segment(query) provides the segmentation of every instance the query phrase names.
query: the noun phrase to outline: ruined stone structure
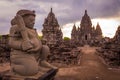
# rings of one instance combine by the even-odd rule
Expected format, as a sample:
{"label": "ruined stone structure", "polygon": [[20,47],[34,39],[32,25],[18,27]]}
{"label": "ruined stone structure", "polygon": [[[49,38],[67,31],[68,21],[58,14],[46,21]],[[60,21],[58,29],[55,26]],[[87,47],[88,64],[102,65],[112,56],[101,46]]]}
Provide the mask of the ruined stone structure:
{"label": "ruined stone structure", "polygon": [[0,44],[7,44],[8,42],[8,37],[10,36],[6,35],[1,35]]}
{"label": "ruined stone structure", "polygon": [[48,15],[47,18],[45,18],[43,26],[43,31],[42,29],[43,37],[43,41],[46,41],[46,44],[51,47],[52,46],[54,46],[61,43],[62,41],[62,39],[63,35],[60,27],[58,23],[57,18],[56,18],[54,13],[52,11],[52,7],[51,10]]}
{"label": "ruined stone structure", "polygon": [[3,49],[5,49],[3,50],[9,49],[8,43],[9,37],[9,35],[1,35],[0,44],[0,52],[2,48]]}
{"label": "ruined stone structure", "polygon": [[73,43],[78,44],[84,44],[82,45],[86,44],[90,44],[94,42],[95,40],[99,40],[102,39],[102,33],[99,23],[97,24],[96,29],[95,29],[94,25],[92,28],[92,23],[90,18],[87,13],[87,10],[85,10],[85,13],[83,17],[82,18],[80,25],[80,27],[76,28],[75,24],[74,24],[71,35],[71,39]]}
{"label": "ruined stone structure", "polygon": [[120,26],[118,26],[117,30],[113,39],[114,41],[118,43],[120,40]]}
{"label": "ruined stone structure", "polygon": [[103,38],[105,39],[104,43],[101,47],[100,49],[97,49],[98,53],[98,55],[102,57],[108,65],[109,65],[113,67],[119,67],[120,65],[120,26],[118,26],[117,30],[114,37],[110,39],[111,38]]}
{"label": "ruined stone structure", "polygon": [[74,48],[67,45],[63,43],[63,44],[58,47],[52,48],[51,51],[52,54],[49,56],[48,57],[48,61],[52,63],[60,64],[62,66],[58,66],[61,67],[67,65],[79,65],[80,64],[81,54],[82,56],[81,50],[77,49],[79,48]]}
{"label": "ruined stone structure", "polygon": [[[57,67],[55,67],[47,62],[47,57],[50,53],[49,47],[47,45],[43,45],[39,39],[38,36],[38,34],[34,28],[35,16],[36,16],[35,11],[25,10],[19,10],[16,14],[16,16],[12,19],[11,24],[12,27],[10,29],[9,46],[11,47],[10,57],[11,63],[11,76],[13,73],[13,76],[17,76],[17,78],[22,78],[20,79],[15,79],[18,80],[25,80],[20,76],[24,76],[24,78],[27,78],[29,76],[37,76],[34,78],[38,78],[43,75],[40,75],[43,74],[49,70],[52,69],[57,69]],[[44,68],[45,72],[41,70],[43,70]],[[14,79],[9,79],[12,80]],[[41,74],[39,74],[40,72]],[[6,80],[8,80],[7,78]]]}
{"label": "ruined stone structure", "polygon": [[1,35],[0,42],[0,63],[9,62],[10,60],[10,48],[8,44],[9,39],[9,35],[8,34],[6,35]]}

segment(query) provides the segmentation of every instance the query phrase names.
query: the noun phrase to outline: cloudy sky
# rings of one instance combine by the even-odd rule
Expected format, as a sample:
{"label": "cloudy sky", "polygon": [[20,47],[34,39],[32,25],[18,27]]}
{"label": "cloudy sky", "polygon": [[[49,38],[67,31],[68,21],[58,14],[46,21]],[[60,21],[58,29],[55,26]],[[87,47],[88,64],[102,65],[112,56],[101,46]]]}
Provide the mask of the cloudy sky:
{"label": "cloudy sky", "polygon": [[71,33],[71,29],[72,29],[74,22],[78,28],[80,24],[81,19],[84,14],[85,9],[87,9],[88,14],[90,17],[94,26],[96,26],[96,25],[98,21],[101,27],[103,32],[103,36],[113,37],[117,28],[120,24],[120,0],[0,0],[0,34],[8,34],[11,25],[10,24],[11,19],[15,16],[17,11],[21,9],[25,9],[34,10],[36,11],[36,20],[35,27],[41,36],[42,25],[44,21],[45,17],[47,17],[48,13],[50,12],[50,8],[52,7],[59,24],[62,29],[64,36],[66,36],[70,37]]}

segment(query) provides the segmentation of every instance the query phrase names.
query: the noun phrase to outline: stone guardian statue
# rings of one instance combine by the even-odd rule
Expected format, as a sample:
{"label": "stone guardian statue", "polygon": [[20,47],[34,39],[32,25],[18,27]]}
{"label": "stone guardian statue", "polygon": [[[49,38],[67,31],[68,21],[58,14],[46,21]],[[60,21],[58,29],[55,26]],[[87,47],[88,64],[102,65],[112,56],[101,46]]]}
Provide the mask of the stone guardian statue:
{"label": "stone guardian statue", "polygon": [[35,18],[35,11],[25,10],[19,10],[16,14],[16,15],[11,21],[12,28],[11,26],[10,31],[10,35],[9,44],[11,48],[10,58],[11,60],[11,69],[14,74],[18,74],[24,76],[32,76],[36,74],[40,71],[42,67],[45,68],[52,68],[56,69],[58,68],[50,64],[46,61],[46,59],[50,52],[49,49],[50,48],[46,45],[42,45],[42,44],[38,37],[38,33],[37,32],[35,28],[34,30]]}

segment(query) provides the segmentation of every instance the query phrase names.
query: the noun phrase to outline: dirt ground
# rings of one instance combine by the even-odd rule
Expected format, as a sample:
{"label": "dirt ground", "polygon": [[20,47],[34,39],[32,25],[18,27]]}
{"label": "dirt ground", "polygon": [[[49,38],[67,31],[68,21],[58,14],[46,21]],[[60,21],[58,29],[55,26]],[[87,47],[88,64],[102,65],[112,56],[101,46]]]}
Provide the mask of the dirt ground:
{"label": "dirt ground", "polygon": [[100,59],[98,55],[95,54],[96,50],[96,48],[94,47],[90,47],[86,45],[87,46],[81,47],[79,48],[82,49],[83,54],[81,58],[80,66],[76,66],[72,67],[72,66],[68,68],[60,68],[59,71],[56,76],[55,80],[120,80],[120,72],[119,68],[118,70],[111,69],[113,68],[108,68],[108,66],[104,64],[102,60]]}
{"label": "dirt ground", "polygon": [[[77,66],[73,65],[69,65],[68,67],[64,68],[60,68],[55,78],[55,80],[120,80],[120,71],[119,69],[117,70],[110,68],[108,66],[104,64],[102,58],[101,60],[99,56],[95,54],[96,52],[96,47],[90,47],[87,45],[83,47],[79,47],[79,49],[81,49],[83,54],[82,55],[79,67],[77,64]],[[7,64],[0,64],[0,72],[5,71],[10,69],[9,63],[5,63]]]}

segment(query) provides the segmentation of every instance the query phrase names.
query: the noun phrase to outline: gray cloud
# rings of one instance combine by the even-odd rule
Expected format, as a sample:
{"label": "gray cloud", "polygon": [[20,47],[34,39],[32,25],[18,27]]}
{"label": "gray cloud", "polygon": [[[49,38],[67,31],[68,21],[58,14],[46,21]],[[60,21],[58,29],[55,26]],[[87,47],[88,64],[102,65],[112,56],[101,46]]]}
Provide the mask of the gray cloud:
{"label": "gray cloud", "polygon": [[116,17],[120,16],[120,0],[88,0],[25,0],[1,0],[0,3],[0,11],[1,9],[0,16],[0,24],[2,24],[0,28],[0,34],[4,32],[1,30],[8,30],[10,25],[10,20],[14,17],[16,12],[21,9],[26,9],[35,10],[37,15],[36,19],[36,23],[35,25],[39,32],[41,31],[43,22],[44,22],[45,16],[46,18],[49,12],[51,7],[53,7],[53,11],[55,14],[58,21],[61,26],[66,24],[69,23],[73,22],[80,21],[82,17],[84,14],[85,9],[89,10],[88,11],[88,15],[92,18],[105,18]]}

